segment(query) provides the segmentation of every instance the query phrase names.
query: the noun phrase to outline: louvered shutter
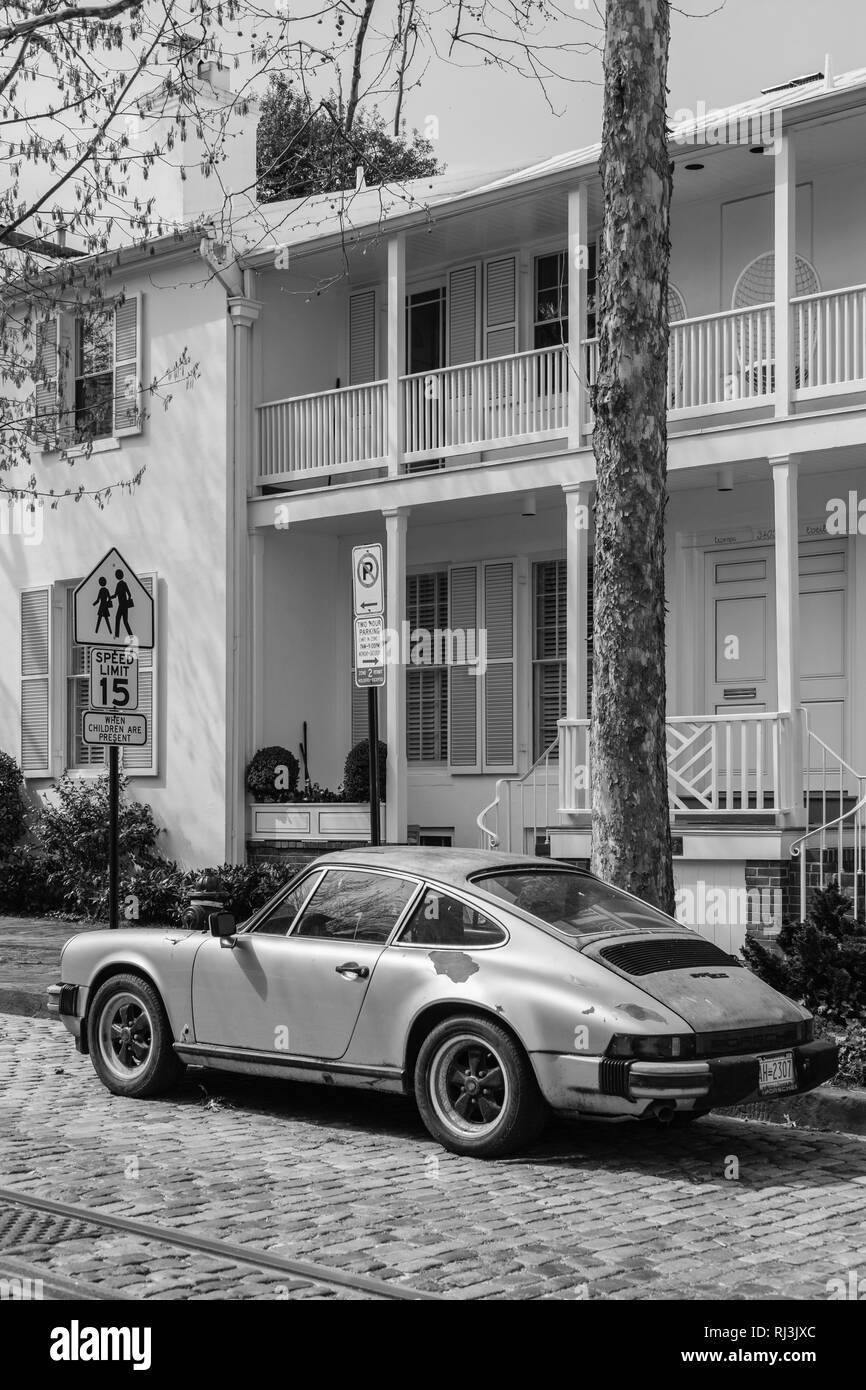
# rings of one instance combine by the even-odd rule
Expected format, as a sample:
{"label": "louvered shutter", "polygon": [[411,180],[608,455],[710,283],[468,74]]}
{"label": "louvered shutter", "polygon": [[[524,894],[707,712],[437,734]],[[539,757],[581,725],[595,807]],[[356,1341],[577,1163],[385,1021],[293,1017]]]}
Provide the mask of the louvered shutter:
{"label": "louvered shutter", "polygon": [[58,414],[58,341],[59,325],[56,316],[37,322],[35,357],[38,377],[35,390],[36,438],[41,449],[55,449],[59,429]]}
{"label": "louvered shutter", "polygon": [[349,382],[353,385],[374,381],[376,377],[376,290],[370,289],[352,294],[349,301]]}
{"label": "louvered shutter", "polygon": [[353,669],[352,674],[351,699],[351,746],[353,747],[359,742],[368,738],[369,729],[368,700],[367,690],[356,686]]}
{"label": "louvered shutter", "polygon": [[22,590],[20,604],[21,733],[21,768],[26,777],[51,776],[50,658],[51,654],[51,590],[47,587]]}
{"label": "louvered shutter", "polygon": [[485,267],[485,358],[493,358],[517,352],[517,276],[516,257],[510,256],[487,261]]}
{"label": "louvered shutter", "polygon": [[591,717],[592,707],[593,673],[593,644],[594,622],[594,568],[593,557],[589,556],[587,567],[587,646],[586,653],[587,675],[587,717]]}
{"label": "louvered shutter", "polygon": [[[152,650],[138,649],[138,706],[136,712],[146,716],[148,727],[148,739],[146,744],[140,747],[124,747],[121,751],[122,766],[129,776],[155,776],[158,771],[159,733],[158,726],[158,712],[157,655],[155,646]],[[154,599],[154,642],[158,641],[158,597],[157,574],[151,573],[139,576],[144,587]]]}
{"label": "louvered shutter", "polygon": [[487,636],[487,668],[483,680],[484,736],[483,770],[500,772],[516,770],[514,743],[515,664],[514,659],[514,569],[512,561],[484,563],[483,568],[484,594],[484,626]]}
{"label": "louvered shutter", "polygon": [[[467,665],[450,665],[449,670],[449,765],[452,771],[480,772],[479,699],[481,680]],[[449,573],[449,625],[451,629],[475,630],[478,625],[478,566],[454,566]]]}
{"label": "louvered shutter", "polygon": [[140,433],[142,426],[140,410],[141,356],[141,296],[136,294],[126,298],[123,303],[116,306],[114,313],[114,384],[113,429],[116,437]]}
{"label": "louvered shutter", "polygon": [[448,575],[441,570],[407,576],[407,599],[406,616],[409,626],[410,638],[419,629],[428,634],[430,641],[429,665],[409,665],[406,674],[406,747],[409,762],[444,762],[447,751],[447,671],[432,664],[442,659],[435,649],[435,636],[437,629],[441,632],[448,626]]}
{"label": "louvered shutter", "polygon": [[450,366],[477,361],[479,357],[480,299],[481,264],[473,264],[450,271],[449,276],[447,303],[447,361]]}

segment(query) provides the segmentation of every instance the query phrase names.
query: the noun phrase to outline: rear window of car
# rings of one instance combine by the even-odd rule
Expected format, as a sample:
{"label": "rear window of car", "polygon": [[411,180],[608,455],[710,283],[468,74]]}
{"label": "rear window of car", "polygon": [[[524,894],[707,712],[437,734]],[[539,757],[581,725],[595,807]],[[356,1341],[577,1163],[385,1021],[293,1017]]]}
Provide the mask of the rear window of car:
{"label": "rear window of car", "polygon": [[399,938],[399,944],[454,947],[463,948],[501,945],[507,938],[505,932],[476,908],[437,888],[429,887],[412,913]]}
{"label": "rear window of car", "polygon": [[507,904],[532,915],[548,926],[572,938],[587,937],[600,934],[623,934],[637,931],[670,932],[674,924],[671,918],[610,886],[585,875],[565,869],[535,870],[514,869],[475,876],[472,881]]}

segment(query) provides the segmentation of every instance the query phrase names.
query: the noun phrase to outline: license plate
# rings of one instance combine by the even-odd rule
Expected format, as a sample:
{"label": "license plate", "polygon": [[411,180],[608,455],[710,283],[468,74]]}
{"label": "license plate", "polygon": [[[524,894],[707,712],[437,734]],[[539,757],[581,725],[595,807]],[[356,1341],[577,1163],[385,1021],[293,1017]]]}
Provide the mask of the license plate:
{"label": "license plate", "polygon": [[776,1055],[758,1058],[759,1080],[759,1092],[763,1094],[795,1090],[797,1086],[793,1052],[787,1052]]}

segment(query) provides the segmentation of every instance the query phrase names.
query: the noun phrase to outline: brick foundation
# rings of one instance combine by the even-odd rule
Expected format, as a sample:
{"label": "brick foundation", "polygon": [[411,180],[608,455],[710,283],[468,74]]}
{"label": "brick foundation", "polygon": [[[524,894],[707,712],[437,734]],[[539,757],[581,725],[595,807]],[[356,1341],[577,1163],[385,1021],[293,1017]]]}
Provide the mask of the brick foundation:
{"label": "brick foundation", "polygon": [[335,851],[368,848],[367,842],[351,841],[266,840],[262,841],[247,841],[247,862],[251,864],[271,863],[282,866],[286,865],[295,871],[299,871],[321,855]]}

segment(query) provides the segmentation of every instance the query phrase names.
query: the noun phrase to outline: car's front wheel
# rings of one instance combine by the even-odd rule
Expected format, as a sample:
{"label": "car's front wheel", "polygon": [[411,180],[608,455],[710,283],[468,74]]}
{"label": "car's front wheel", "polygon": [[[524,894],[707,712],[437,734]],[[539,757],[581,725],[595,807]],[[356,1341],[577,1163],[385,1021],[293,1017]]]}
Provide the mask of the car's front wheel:
{"label": "car's front wheel", "polygon": [[88,1013],[87,1031],[89,1051],[95,1070],[105,1086],[115,1094],[133,1097],[146,1097],[164,1091],[177,1081],[184,1069],[173,1050],[173,1036],[163,1004],[155,988],[147,981],[136,975],[124,973],[111,977],[98,988]]}
{"label": "car's front wheel", "polygon": [[474,1016],[448,1018],[431,1031],[420,1049],[415,1070],[415,1094],[420,1114],[429,1132],[448,1150],[461,1155],[492,1159],[525,1147],[540,1134],[548,1113],[528,1059],[514,1038],[501,1026]]}

